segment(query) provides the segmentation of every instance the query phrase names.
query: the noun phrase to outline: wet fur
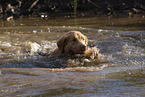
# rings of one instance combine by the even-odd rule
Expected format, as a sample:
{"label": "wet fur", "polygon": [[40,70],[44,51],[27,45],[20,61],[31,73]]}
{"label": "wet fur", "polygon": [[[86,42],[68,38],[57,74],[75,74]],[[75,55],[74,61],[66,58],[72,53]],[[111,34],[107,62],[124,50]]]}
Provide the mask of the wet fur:
{"label": "wet fur", "polygon": [[68,54],[73,55],[77,57],[85,57],[95,59],[93,58],[98,57],[99,51],[97,48],[98,47],[88,48],[88,38],[80,32],[78,31],[70,31],[68,32],[61,37],[60,38],[57,42],[57,46],[58,48],[52,52],[51,52],[48,54],[46,55],[51,55],[64,54]]}

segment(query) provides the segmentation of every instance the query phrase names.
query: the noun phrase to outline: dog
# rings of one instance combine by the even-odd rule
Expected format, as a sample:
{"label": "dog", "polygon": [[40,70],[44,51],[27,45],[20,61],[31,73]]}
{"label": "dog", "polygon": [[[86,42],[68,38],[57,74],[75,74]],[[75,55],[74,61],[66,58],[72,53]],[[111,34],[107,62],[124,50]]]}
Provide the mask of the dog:
{"label": "dog", "polygon": [[70,31],[68,32],[58,39],[57,44],[57,48],[53,51],[48,53],[47,55],[52,55],[63,54],[67,54],[72,55],[76,57],[85,57],[93,59],[96,57],[98,57],[99,53],[99,48],[98,50],[96,46],[92,48],[88,48],[88,38],[79,31]]}

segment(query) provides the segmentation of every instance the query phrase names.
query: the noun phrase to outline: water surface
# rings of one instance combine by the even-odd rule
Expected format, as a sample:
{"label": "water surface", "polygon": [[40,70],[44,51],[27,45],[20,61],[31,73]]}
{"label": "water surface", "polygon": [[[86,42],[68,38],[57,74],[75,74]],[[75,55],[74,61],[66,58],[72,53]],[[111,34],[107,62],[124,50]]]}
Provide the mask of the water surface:
{"label": "water surface", "polygon": [[[145,48],[145,19],[141,17],[134,17],[130,18],[126,17],[116,17],[109,19],[106,17],[95,17],[91,18],[63,18],[54,19],[50,18],[46,19],[34,18],[24,18],[16,20],[10,21],[0,21],[0,49],[0,69],[1,73],[0,80],[0,96],[74,96],[78,97],[82,96],[87,97],[96,96],[94,97],[117,96],[123,96],[132,97],[137,96],[141,97],[145,95],[144,91],[145,85]],[[99,59],[92,60],[88,59],[83,59],[73,58],[69,56],[44,56],[40,56],[37,52],[45,52],[53,50],[56,48],[56,43],[57,39],[65,33],[71,30],[76,30],[80,31],[84,34],[89,38],[89,48],[97,45],[100,50],[100,55]],[[31,49],[34,47],[36,49]]]}

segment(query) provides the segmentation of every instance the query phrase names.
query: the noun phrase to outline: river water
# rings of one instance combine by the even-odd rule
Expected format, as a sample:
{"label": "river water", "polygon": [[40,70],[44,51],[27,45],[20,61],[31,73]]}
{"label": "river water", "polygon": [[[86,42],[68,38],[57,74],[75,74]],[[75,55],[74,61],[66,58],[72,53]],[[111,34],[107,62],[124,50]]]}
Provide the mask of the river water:
{"label": "river water", "polygon": [[[126,17],[118,17],[110,18],[104,17],[82,18],[50,18],[46,19],[36,18],[23,18],[15,20],[9,21],[0,20],[0,62],[0,96],[11,97],[21,96],[22,97],[30,96],[45,97],[57,96],[66,97],[76,96],[77,97],[115,97],[119,96],[124,97],[144,97],[145,93],[145,18],[140,16],[130,18]],[[77,30],[81,32],[88,37],[89,41],[89,47],[98,46],[98,49],[100,49],[100,54],[99,58],[94,60],[73,58],[69,56],[57,55],[59,56],[42,56],[37,53],[41,52],[45,53],[52,50],[56,49],[56,43],[57,39],[65,33],[71,30]]]}

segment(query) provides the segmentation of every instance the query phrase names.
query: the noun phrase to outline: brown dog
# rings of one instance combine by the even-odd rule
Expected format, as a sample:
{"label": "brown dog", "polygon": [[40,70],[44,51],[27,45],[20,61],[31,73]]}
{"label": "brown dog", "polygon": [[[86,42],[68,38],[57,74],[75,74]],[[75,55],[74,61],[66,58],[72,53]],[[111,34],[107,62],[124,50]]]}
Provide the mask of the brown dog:
{"label": "brown dog", "polygon": [[88,47],[88,38],[80,32],[78,31],[70,31],[68,32],[61,37],[60,38],[57,42],[57,44],[58,48],[54,51],[49,53],[48,55],[64,54],[68,54],[76,56],[81,56],[93,58],[98,56],[99,49],[98,51],[97,47],[89,48]]}

